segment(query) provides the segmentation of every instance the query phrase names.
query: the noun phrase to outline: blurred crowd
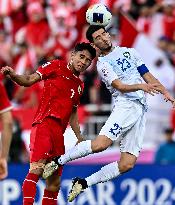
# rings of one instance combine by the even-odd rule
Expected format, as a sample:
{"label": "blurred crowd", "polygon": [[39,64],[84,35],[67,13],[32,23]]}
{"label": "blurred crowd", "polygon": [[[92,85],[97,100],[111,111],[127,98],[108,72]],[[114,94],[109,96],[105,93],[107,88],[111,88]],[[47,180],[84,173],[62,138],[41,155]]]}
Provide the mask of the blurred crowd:
{"label": "blurred crowd", "polygon": [[[36,70],[39,65],[49,60],[56,58],[60,58],[69,59],[69,53],[75,44],[80,41],[86,41],[85,37],[85,33],[87,26],[85,16],[85,12],[90,5],[100,1],[58,0],[0,0],[0,67],[7,65],[11,66],[15,69],[17,73],[22,74],[30,73]],[[175,4],[173,0],[155,1],[157,0],[115,0],[109,1],[103,1],[111,10],[113,14],[113,20],[109,30],[116,44],[120,44],[120,11],[123,11],[130,15],[135,21],[135,25],[137,30],[144,33],[164,52],[174,67],[175,61]],[[97,103],[111,103],[110,96],[103,85],[98,78],[93,64],[91,69],[86,72],[83,76],[86,86],[85,93],[82,99],[82,104]],[[40,91],[42,87],[42,83],[36,85],[31,88],[25,88],[19,87],[12,83],[6,80],[5,84],[9,96],[15,106],[20,106],[31,107],[36,106],[40,95]],[[105,90],[105,95],[100,94]],[[158,27],[160,29],[154,29]]]}
{"label": "blurred crowd", "polygon": [[[71,50],[78,41],[86,41],[85,37],[85,33],[87,26],[85,15],[87,9],[91,4],[100,2],[96,0],[19,0],[0,0],[0,67],[7,65],[12,66],[18,74],[25,74],[34,72],[38,66],[52,59],[58,58],[61,59],[68,59]],[[121,36],[121,22],[120,17],[123,12],[130,15],[137,31],[145,34],[166,56],[173,68],[175,65],[175,0],[107,0],[102,2],[109,7],[113,15],[113,19],[111,24],[108,28],[115,45],[120,44]],[[85,89],[81,101],[82,105],[91,104],[111,104],[111,97],[105,86],[100,80],[96,72],[95,63],[81,76],[85,83]],[[31,108],[36,108],[40,98],[42,87],[42,82],[38,83],[31,87],[27,88],[18,86],[11,81],[0,76],[0,80],[4,82],[8,95],[14,107]],[[19,123],[15,121],[15,129],[18,134],[21,132]],[[23,156],[23,159],[16,159],[25,161],[25,155],[18,155],[18,157]],[[157,63],[159,67],[162,64],[161,59]],[[19,142],[19,146],[25,146]]]}

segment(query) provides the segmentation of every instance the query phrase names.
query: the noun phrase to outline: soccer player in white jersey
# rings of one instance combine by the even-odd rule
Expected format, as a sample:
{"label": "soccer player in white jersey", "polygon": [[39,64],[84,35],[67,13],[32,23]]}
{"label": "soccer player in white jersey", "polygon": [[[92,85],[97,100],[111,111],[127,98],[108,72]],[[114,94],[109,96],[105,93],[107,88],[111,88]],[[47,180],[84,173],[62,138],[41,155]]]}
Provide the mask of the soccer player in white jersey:
{"label": "soccer player in white jersey", "polygon": [[[51,163],[46,165],[43,176],[45,178],[51,175],[57,167],[75,159],[86,156],[92,153],[100,152],[112,145],[113,141],[120,139],[120,148],[121,156],[119,161],[114,162],[102,167],[99,171],[84,179],[74,178],[72,188],[69,195],[68,200],[71,201],[86,188],[98,183],[107,181],[117,177],[133,168],[141,151],[145,127],[145,112],[147,108],[145,93],[146,92],[152,95],[160,92],[166,101],[170,101],[175,106],[175,100],[164,87],[150,72],[135,49],[123,47],[113,47],[111,41],[109,33],[101,26],[90,26],[87,31],[86,36],[89,41],[101,51],[101,55],[98,57],[97,68],[99,74],[111,93],[114,100],[114,107],[108,119],[97,137],[93,140],[87,140],[80,143],[65,154],[60,157],[54,159]],[[142,78],[146,82],[142,84]]]}

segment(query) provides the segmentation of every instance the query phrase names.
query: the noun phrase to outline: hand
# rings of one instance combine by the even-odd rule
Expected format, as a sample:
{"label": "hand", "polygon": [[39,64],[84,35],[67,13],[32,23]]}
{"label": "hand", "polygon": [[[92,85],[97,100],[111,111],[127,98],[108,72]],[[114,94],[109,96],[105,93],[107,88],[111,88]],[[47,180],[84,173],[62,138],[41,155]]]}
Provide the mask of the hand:
{"label": "hand", "polygon": [[171,95],[169,92],[165,92],[163,95],[164,97],[164,99],[167,103],[169,100],[172,104],[174,109],[175,107],[175,100]]}
{"label": "hand", "polygon": [[1,180],[7,177],[8,173],[7,164],[7,160],[4,158],[0,158],[0,180]]}
{"label": "hand", "polygon": [[81,135],[77,137],[77,140],[76,145],[81,142],[85,140],[83,136]]}
{"label": "hand", "polygon": [[8,66],[4,66],[6,67],[2,67],[1,72],[2,74],[6,75],[10,75],[16,72],[10,67]]}
{"label": "hand", "polygon": [[156,94],[158,94],[162,91],[161,90],[158,83],[150,84],[149,82],[148,84],[144,83],[139,85],[141,86],[141,89],[142,90],[148,93],[153,96]]}

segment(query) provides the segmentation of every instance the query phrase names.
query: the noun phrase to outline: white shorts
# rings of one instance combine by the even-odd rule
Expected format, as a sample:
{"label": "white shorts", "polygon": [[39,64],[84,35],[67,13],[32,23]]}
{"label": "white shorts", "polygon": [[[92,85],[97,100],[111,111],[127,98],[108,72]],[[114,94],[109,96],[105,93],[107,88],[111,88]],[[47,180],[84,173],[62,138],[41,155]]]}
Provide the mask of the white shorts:
{"label": "white shorts", "polygon": [[112,141],[119,140],[120,142],[120,151],[123,152],[127,152],[132,154],[138,157],[140,152],[142,148],[143,141],[145,129],[145,124],[146,122],[144,114],[145,114],[145,110],[142,104],[137,101],[132,101],[125,99],[126,100],[123,99],[116,102],[111,114],[105,124],[102,128],[99,134],[100,135],[104,135],[111,139]]}

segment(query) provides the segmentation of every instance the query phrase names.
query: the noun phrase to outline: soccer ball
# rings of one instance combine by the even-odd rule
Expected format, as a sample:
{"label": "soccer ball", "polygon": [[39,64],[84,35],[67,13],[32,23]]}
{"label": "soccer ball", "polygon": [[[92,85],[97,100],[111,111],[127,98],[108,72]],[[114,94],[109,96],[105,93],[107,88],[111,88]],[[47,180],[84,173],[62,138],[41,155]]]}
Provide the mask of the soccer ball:
{"label": "soccer ball", "polygon": [[99,25],[106,26],[111,22],[112,16],[112,15],[109,9],[103,4],[95,4],[91,6],[90,6],[87,11],[86,14],[86,18],[87,22],[91,25]]}

